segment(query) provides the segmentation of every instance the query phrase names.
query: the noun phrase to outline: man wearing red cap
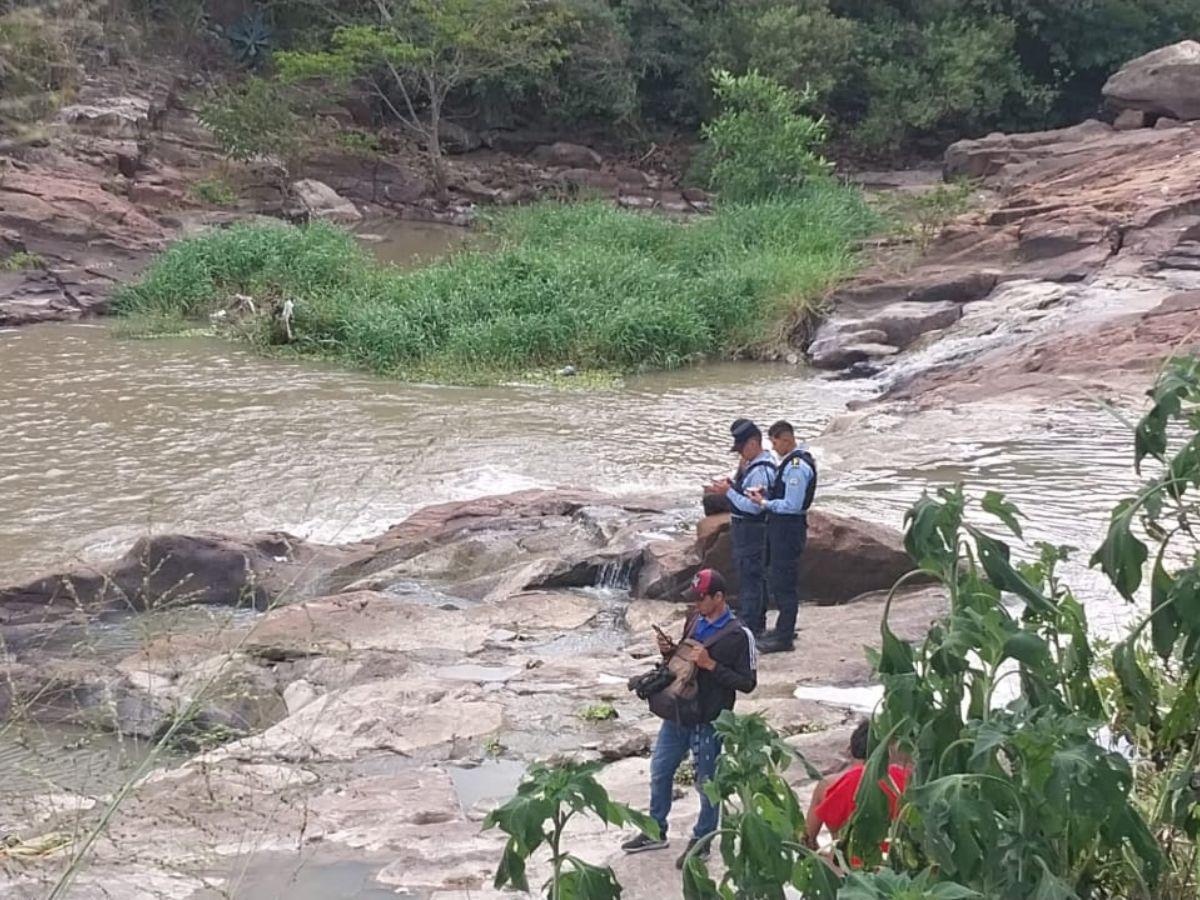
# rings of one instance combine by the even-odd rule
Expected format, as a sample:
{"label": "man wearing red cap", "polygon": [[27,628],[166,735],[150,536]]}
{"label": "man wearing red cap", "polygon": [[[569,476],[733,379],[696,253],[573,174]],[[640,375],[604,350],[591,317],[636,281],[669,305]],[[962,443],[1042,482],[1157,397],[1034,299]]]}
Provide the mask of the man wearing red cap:
{"label": "man wearing red cap", "polygon": [[675,772],[690,750],[695,766],[695,783],[701,799],[701,811],[685,851],[676,862],[679,868],[696,841],[716,830],[720,813],[703,792],[703,786],[713,775],[721,745],[712,723],[723,710],[734,708],[736,692],[750,693],[757,685],[757,652],[753,636],[726,605],[724,579],[718,571],[706,568],[697,573],[686,596],[695,604],[685,622],[679,644],[660,632],[657,641],[664,660],[679,656],[695,665],[695,696],[688,703],[671,706],[651,700],[651,710],[663,718],[650,765],[651,789],[650,814],[661,830],[657,839],[641,833],[621,846],[628,853],[666,848]]}

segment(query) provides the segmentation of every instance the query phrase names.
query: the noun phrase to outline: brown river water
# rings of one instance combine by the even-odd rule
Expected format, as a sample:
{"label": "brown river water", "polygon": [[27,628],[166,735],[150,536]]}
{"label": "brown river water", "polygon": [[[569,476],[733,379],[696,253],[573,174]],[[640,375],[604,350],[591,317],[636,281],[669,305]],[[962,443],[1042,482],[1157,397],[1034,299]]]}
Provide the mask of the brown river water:
{"label": "brown river water", "polygon": [[730,468],[727,423],[743,414],[765,422],[786,416],[811,440],[822,465],[821,505],[900,528],[905,511],[924,489],[964,481],[973,486],[1003,490],[1030,514],[1030,534],[1093,549],[1112,502],[1131,486],[1127,435],[1114,417],[1093,405],[1038,409],[1003,406],[906,418],[895,413],[869,413],[848,433],[820,434],[849,402],[871,396],[870,383],[831,380],[788,365],[720,364],[634,378],[614,389],[564,390],[535,386],[461,387],[401,384],[317,363],[265,359],[242,347],[211,338],[119,339],[103,324],[37,326],[0,333],[0,582],[12,583],[49,568],[113,557],[147,531],[281,529],[322,541],[348,541],[379,532],[423,505],[525,488],[576,485],[611,492],[669,494],[684,508],[693,505],[701,482]]}

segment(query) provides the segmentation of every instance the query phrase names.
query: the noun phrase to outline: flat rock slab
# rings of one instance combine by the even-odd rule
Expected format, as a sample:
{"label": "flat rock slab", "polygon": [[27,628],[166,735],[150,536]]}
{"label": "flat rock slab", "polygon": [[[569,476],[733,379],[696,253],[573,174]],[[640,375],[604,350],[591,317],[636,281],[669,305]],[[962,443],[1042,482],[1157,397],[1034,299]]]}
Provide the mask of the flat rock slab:
{"label": "flat rock slab", "polygon": [[408,756],[421,752],[431,753],[457,740],[475,739],[497,731],[503,723],[503,708],[497,703],[445,697],[430,702],[430,689],[402,678],[365,684],[319,697],[264,733],[230,744],[214,754],[215,758],[312,760],[351,760],[372,752],[387,752]]}

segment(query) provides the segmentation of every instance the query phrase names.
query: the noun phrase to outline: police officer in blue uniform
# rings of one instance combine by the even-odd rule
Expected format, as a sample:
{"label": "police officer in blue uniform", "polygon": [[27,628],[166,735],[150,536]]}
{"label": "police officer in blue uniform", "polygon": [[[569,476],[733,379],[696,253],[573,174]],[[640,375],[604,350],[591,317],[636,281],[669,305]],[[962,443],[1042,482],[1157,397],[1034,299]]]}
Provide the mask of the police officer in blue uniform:
{"label": "police officer in blue uniform", "polygon": [[757,494],[769,495],[775,482],[776,466],[770,453],[763,448],[763,437],[760,430],[750,419],[737,419],[730,428],[733,439],[732,450],[740,455],[740,463],[736,477],[715,483],[714,491],[723,492],[731,506],[731,538],[733,562],[738,574],[738,616],[757,638],[765,631],[767,597],[766,593],[767,515],[764,507],[751,498]]}
{"label": "police officer in blue uniform", "polygon": [[771,487],[766,490],[751,492],[750,498],[765,512],[769,563],[767,581],[771,595],[779,610],[774,629],[757,643],[760,651],[765,653],[789,651],[793,649],[798,606],[799,561],[807,540],[807,513],[812,504],[817,482],[816,462],[807,450],[797,445],[792,424],[781,420],[769,427],[768,434],[775,452],[780,458]]}

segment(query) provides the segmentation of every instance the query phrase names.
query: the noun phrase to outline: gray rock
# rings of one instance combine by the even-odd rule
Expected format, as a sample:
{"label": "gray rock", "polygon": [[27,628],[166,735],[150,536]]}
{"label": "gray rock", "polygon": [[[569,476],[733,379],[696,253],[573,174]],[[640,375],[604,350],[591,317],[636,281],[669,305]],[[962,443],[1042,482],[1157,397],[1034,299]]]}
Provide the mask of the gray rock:
{"label": "gray rock", "polygon": [[1167,130],[1182,127],[1183,123],[1177,119],[1169,117],[1160,117],[1155,123],[1154,128],[1157,130]]}
{"label": "gray rock", "polygon": [[559,174],[559,179],[567,184],[577,188],[595,190],[611,194],[616,192],[620,187],[620,183],[615,175],[586,168],[571,168]]}
{"label": "gray rock", "polygon": [[1141,110],[1129,109],[1125,109],[1120,112],[1113,122],[1114,129],[1118,131],[1125,131],[1136,130],[1145,127],[1147,123],[1147,114]]}
{"label": "gray rock", "polygon": [[481,136],[474,131],[451,121],[443,120],[439,123],[438,131],[440,144],[444,152],[450,154],[457,154],[470,152],[480,148],[483,143]]}
{"label": "gray rock", "polygon": [[602,164],[602,157],[595,151],[585,146],[566,142],[558,142],[548,145],[543,145],[535,148],[531,155],[533,160],[544,165],[562,168],[576,168],[599,169]]}
{"label": "gray rock", "polygon": [[1200,119],[1200,43],[1193,40],[1186,40],[1159,49],[1130,61],[1111,77],[1103,87],[1103,95],[1116,109],[1137,110],[1172,117],[1186,121]]}
{"label": "gray rock", "polygon": [[59,122],[83,133],[113,138],[137,138],[147,130],[149,122],[150,101],[142,97],[122,96],[98,101],[92,104],[81,104],[64,107],[58,114]]}
{"label": "gray rock", "polygon": [[302,208],[310,217],[345,224],[356,223],[362,219],[362,215],[354,204],[342,197],[330,187],[322,182],[312,179],[304,179],[292,183],[291,189]]}
{"label": "gray rock", "polygon": [[[861,347],[865,344],[889,344],[901,348],[906,347],[919,337],[928,332],[945,328],[955,323],[962,316],[962,304],[945,301],[936,303],[917,303],[907,302],[889,305],[863,321],[862,325],[871,332],[873,339],[869,341],[860,333],[852,345]],[[879,333],[886,335],[882,342],[873,336]]]}

